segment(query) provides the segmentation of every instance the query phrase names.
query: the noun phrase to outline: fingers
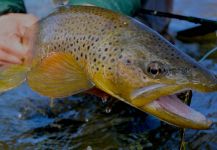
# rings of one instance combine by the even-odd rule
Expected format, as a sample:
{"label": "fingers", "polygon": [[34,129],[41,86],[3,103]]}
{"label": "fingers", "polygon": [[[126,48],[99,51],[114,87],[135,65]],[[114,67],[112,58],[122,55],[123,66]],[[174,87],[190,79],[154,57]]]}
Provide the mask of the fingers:
{"label": "fingers", "polygon": [[27,48],[21,43],[19,38],[13,37],[14,38],[10,37],[12,38],[0,38],[0,49],[1,49],[8,53],[9,54],[14,55],[18,57],[21,57],[26,54],[27,50]]}
{"label": "fingers", "polygon": [[24,32],[35,23],[36,23],[38,19],[32,15],[22,14],[17,14],[19,25],[18,27],[18,31],[21,37],[22,36],[26,33]]}
{"label": "fingers", "polygon": [[6,62],[9,63],[17,64],[21,64],[22,62],[20,59],[15,56],[9,54],[2,50],[0,50],[0,62],[1,62],[5,64]]}
{"label": "fingers", "polygon": [[33,24],[37,22],[38,19],[34,16],[30,14],[11,14],[11,16],[15,17],[17,22],[19,25],[19,26],[28,27],[32,26]]}
{"label": "fingers", "polygon": [[34,16],[30,14],[26,14],[16,13],[12,13],[7,15],[8,19],[12,19],[22,24],[23,25],[28,27],[29,26],[30,26],[35,23],[38,19]]}
{"label": "fingers", "polygon": [[18,18],[21,23],[22,21],[22,25],[27,26],[25,27],[30,27],[32,25],[36,22],[37,22],[38,19],[34,16],[30,14],[18,14],[18,16],[17,20]]}
{"label": "fingers", "polygon": [[14,63],[17,64],[22,63],[20,59],[25,58],[28,52],[28,45],[24,44],[23,40],[29,41],[30,40],[29,38],[25,36],[27,31],[31,25],[32,26],[37,20],[37,18],[31,15],[23,14],[7,14],[9,15],[4,15],[0,17],[0,64],[10,63]]}
{"label": "fingers", "polygon": [[34,16],[30,14],[13,13],[5,15],[4,14],[1,18],[0,23],[1,23],[0,25],[4,26],[8,28],[12,27],[11,28],[12,32],[16,32],[19,36],[23,36],[26,30],[26,28],[30,27],[31,26],[36,22],[37,22],[38,19]]}

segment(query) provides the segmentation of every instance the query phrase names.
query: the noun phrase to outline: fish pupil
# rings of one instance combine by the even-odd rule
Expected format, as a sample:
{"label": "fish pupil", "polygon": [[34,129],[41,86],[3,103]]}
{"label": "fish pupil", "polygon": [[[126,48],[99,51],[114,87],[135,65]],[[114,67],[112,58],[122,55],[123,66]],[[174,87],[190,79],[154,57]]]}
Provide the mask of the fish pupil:
{"label": "fish pupil", "polygon": [[147,69],[147,72],[154,77],[156,77],[160,75],[166,71],[164,70],[166,69],[162,68],[162,64],[159,62],[153,62],[151,63],[150,63]]}
{"label": "fish pupil", "polygon": [[154,69],[156,68],[152,69],[154,68],[149,68],[149,72],[154,75],[157,75],[159,71],[160,70]]}

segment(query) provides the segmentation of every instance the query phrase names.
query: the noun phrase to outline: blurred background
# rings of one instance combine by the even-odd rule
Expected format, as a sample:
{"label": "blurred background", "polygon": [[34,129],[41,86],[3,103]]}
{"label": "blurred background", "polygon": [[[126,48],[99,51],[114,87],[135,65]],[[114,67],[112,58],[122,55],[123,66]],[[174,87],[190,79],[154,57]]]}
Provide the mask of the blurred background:
{"label": "blurred background", "polygon": [[[50,107],[50,101],[48,98],[41,96],[34,92],[24,83],[20,87],[8,92],[1,93],[0,98],[0,149],[4,150],[11,149],[65,149],[76,149],[99,150],[104,149],[108,150],[113,149],[118,149],[122,150],[129,149],[135,150],[146,149],[172,149],[174,150],[179,149],[180,137],[180,129],[161,122],[157,119],[127,105],[119,101],[114,104],[112,108],[108,107],[110,102],[103,102],[98,98],[91,96],[82,94],[62,99],[55,99],[53,102],[53,107]],[[214,122],[211,129],[198,131],[187,129],[185,138],[187,149],[217,149],[217,93],[202,94],[204,93],[193,92],[192,102],[191,107],[201,112]],[[217,36],[216,31],[201,35],[199,34],[187,35],[185,31],[198,25],[184,21],[176,20],[172,19],[167,30],[172,40],[178,48],[198,60],[209,50],[217,46]],[[173,5],[173,13],[210,19],[217,21],[217,0],[174,0]],[[67,0],[63,1],[57,0],[25,0],[25,5],[28,13],[32,13],[40,18],[44,17],[50,13],[56,7],[63,4],[67,4]],[[217,54],[215,53],[206,60],[201,63],[217,74]],[[160,1],[154,0],[155,5],[147,5],[154,9],[159,7],[156,4]],[[159,18],[154,17],[153,22],[158,21]],[[159,30],[159,27],[153,27]]]}

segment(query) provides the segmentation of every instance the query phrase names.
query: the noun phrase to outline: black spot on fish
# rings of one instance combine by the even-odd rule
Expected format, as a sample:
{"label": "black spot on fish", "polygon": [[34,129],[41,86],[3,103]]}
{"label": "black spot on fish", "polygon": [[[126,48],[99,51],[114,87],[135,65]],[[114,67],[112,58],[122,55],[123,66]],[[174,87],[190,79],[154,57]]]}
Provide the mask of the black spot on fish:
{"label": "black spot on fish", "polygon": [[115,58],[111,59],[111,63],[112,63],[116,60],[114,59]]}
{"label": "black spot on fish", "polygon": [[127,59],[126,62],[127,64],[131,64],[131,60]]}

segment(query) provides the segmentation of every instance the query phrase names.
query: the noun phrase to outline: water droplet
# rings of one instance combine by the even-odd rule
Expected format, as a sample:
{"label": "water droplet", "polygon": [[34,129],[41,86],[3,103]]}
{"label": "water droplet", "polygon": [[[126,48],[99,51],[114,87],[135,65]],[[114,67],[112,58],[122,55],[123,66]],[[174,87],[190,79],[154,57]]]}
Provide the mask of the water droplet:
{"label": "water droplet", "polygon": [[53,108],[55,104],[53,97],[52,99],[51,97],[49,105],[51,109],[52,108]]}
{"label": "water droplet", "polygon": [[101,98],[102,102],[103,103],[107,103],[108,99],[107,97],[103,97]]}
{"label": "water droplet", "polygon": [[111,113],[112,109],[110,107],[106,107],[105,112],[107,113]]}
{"label": "water droplet", "polygon": [[20,118],[21,120],[23,116],[20,112],[18,115],[19,120]]}
{"label": "water droplet", "polygon": [[87,146],[86,150],[93,150],[91,146]]}
{"label": "water droplet", "polygon": [[85,122],[89,122],[89,119],[87,118],[85,118]]}

